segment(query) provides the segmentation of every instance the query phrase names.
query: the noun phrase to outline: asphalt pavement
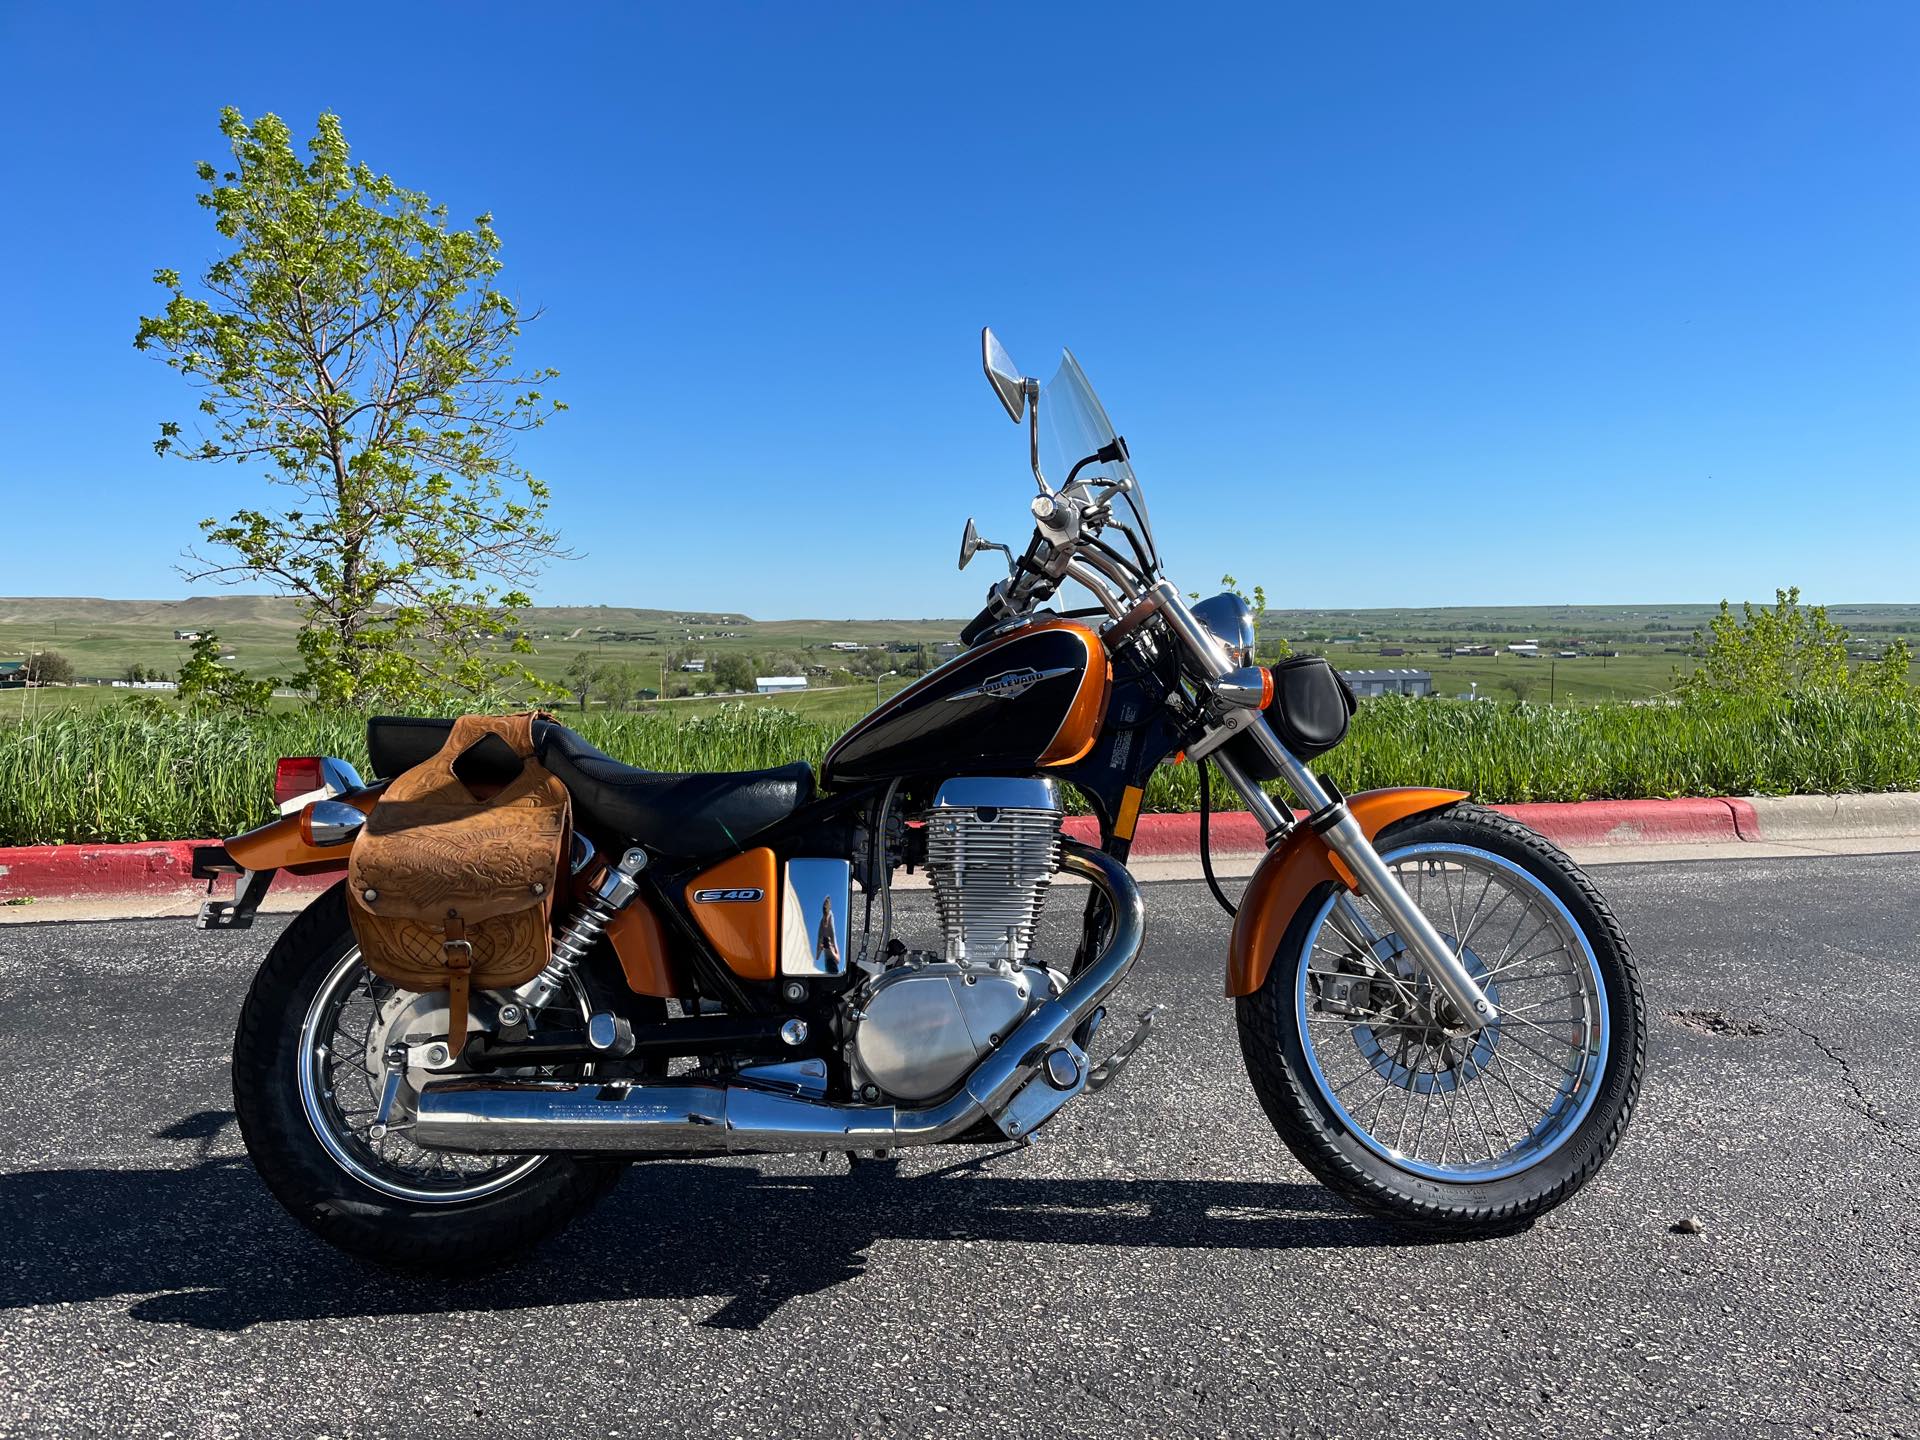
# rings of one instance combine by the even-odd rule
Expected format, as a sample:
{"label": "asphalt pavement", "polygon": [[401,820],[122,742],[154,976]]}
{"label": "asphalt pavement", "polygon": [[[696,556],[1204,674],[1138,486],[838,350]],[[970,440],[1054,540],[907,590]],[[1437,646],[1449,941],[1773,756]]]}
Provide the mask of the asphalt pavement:
{"label": "asphalt pavement", "polygon": [[1421,1245],[1345,1209],[1291,1161],[1245,1083],[1221,982],[1226,923],[1200,885],[1149,885],[1149,946],[1121,998],[1171,1008],[1121,1084],[1065,1110],[1035,1149],[913,1152],[891,1169],[789,1158],[635,1166],[609,1201],[516,1269],[461,1284],[396,1277],[339,1256],[287,1219],[252,1174],[232,1125],[226,1063],[233,1015],[279,916],[244,934],[206,935],[180,920],[6,926],[0,943],[0,1433],[124,1436],[1023,1435],[1920,1435],[1920,1124],[1911,1039],[1920,1029],[1920,855],[1615,865],[1600,874],[1639,952],[1652,1016],[1650,1076],[1627,1141],[1594,1184],[1523,1234],[1494,1241]]}

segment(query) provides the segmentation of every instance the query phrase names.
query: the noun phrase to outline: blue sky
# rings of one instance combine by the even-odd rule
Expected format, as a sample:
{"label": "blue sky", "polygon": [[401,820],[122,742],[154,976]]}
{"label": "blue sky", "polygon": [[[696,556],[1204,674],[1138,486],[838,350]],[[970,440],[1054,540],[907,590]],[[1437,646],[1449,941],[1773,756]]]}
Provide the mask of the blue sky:
{"label": "blue sky", "polygon": [[763,617],[970,614],[989,573],[951,569],[962,519],[1008,541],[1024,537],[1024,446],[977,372],[977,327],[987,322],[1041,379],[1071,344],[1132,446],[1172,572],[1195,589],[1229,569],[1285,606],[1758,599],[1791,582],[1823,600],[1920,600],[1920,11],[1909,5],[858,6],[91,6],[12,3],[0,10],[0,195],[3,593],[173,597],[188,589],[173,567],[197,520],[253,497],[257,473],[158,461],[149,448],[158,421],[191,409],[176,377],[130,345],[157,266],[202,267],[216,239],[194,200],[193,162],[221,157],[218,108],[278,112],[304,137],[321,109],[337,110],[359,157],[467,216],[490,209],[506,241],[507,287],[547,314],[525,334],[523,358],[559,367],[571,412],[522,447],[582,557],[547,575],[543,601],[739,608]]}

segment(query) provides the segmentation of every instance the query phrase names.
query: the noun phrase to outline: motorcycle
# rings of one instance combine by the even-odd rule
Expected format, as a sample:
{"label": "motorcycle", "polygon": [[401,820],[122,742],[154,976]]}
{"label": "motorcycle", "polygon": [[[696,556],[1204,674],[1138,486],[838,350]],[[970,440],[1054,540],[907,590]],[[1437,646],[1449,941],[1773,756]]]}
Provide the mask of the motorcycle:
{"label": "motorcycle", "polygon": [[[538,759],[571,794],[570,894],[555,908],[551,963],[524,986],[472,994],[453,1045],[448,993],[397,989],[362,964],[341,884],[322,894],[274,942],[246,997],[233,1050],[234,1107],[253,1165],[287,1210],[331,1243],[380,1263],[465,1270],[509,1260],[595,1203],[633,1160],[724,1154],[842,1151],[859,1160],[906,1147],[1031,1142],[1064,1107],[1115,1082],[1152,1029],[1152,1013],[1119,1024],[1116,995],[1144,948],[1146,903],[1126,864],[1149,776],[1178,757],[1219,774],[1263,827],[1268,848],[1237,903],[1224,961],[1247,1077],[1275,1131],[1306,1168],[1357,1207],[1419,1229],[1466,1236],[1511,1230],[1568,1199],[1602,1167],[1629,1122],[1644,1065],[1644,1004],[1626,936],[1591,881],[1548,841],[1451,789],[1390,789],[1346,797],[1309,766],[1344,736],[1353,698],[1322,659],[1254,664],[1254,615],[1234,594],[1190,604],[1165,574],[1130,453],[1070,352],[1045,388],[1021,373],[987,330],[982,364],[1007,414],[1027,426],[1034,532],[1020,554],[965,527],[959,564],[998,550],[1008,566],[961,637],[963,649],[855,723],[814,770],[805,762],[748,773],[665,774],[622,765],[549,718],[533,726]],[[382,792],[336,758],[290,757],[276,777],[283,817],[196,857],[196,873],[236,875],[235,900],[207,904],[208,926],[244,927],[276,873],[340,871]],[[375,773],[392,778],[439,751],[451,721],[389,717],[368,722]],[[1087,882],[1076,952],[1036,954],[1036,929],[1057,878]],[[926,872],[939,933],[896,935],[893,881],[903,866]],[[1073,787],[1098,821],[1098,846],[1063,836],[1063,788]],[[1085,609],[1052,608],[1069,581],[1093,598]],[[1271,782],[1284,781],[1303,814],[1275,803]]]}

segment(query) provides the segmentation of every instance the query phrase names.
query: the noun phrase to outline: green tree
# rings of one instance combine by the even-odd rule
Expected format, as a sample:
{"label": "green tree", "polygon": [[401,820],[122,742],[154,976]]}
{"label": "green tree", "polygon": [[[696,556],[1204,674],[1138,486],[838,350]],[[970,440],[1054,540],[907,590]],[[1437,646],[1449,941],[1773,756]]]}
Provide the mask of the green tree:
{"label": "green tree", "polygon": [[1824,606],[1801,607],[1799,587],[1776,590],[1776,605],[1769,610],[1744,603],[1737,617],[1724,599],[1707,632],[1695,632],[1694,641],[1703,651],[1700,667],[1677,682],[1682,694],[1730,693],[1769,697],[1793,693],[1846,690],[1851,684],[1846,652],[1848,633],[1829,618]]}
{"label": "green tree", "polygon": [[576,698],[581,711],[586,710],[596,668],[593,660],[585,651],[574,653],[565,673],[568,690]]}
{"label": "green tree", "polygon": [[129,684],[141,684],[150,678],[148,668],[138,661],[129,663],[123,667],[122,676]]}
{"label": "green tree", "polygon": [[619,661],[597,667],[592,678],[593,691],[613,710],[624,711],[634,706],[640,700],[644,677],[638,667],[629,662]]}
{"label": "green tree", "polygon": [[1887,643],[1879,659],[1862,665],[1855,674],[1856,687],[1868,693],[1894,695],[1905,695],[1911,686],[1912,651],[1905,638],[1896,637]]}
{"label": "green tree", "polygon": [[563,549],[544,523],[548,489],[513,459],[514,439],[563,407],[538,389],[555,372],[519,369],[512,355],[522,316],[496,285],[500,242],[487,215],[465,229],[449,228],[445,209],[351,159],[338,116],[322,114],[303,162],[284,123],[270,114],[250,123],[230,108],[219,119],[232,153],[231,169],[199,164],[200,205],[210,212],[224,251],[191,286],[172,268],[154,274],[168,298],[160,313],[141,318],[135,346],[156,351],[200,393],[198,436],[163,422],[155,451],[199,461],[261,464],[286,498],[201,524],[209,552],[189,552],[189,577],[265,581],[303,601],[302,684],[324,703],[403,706],[462,692],[481,697],[539,684],[512,654],[532,649],[522,636],[500,653],[491,643],[515,630],[515,610],[531,603],[522,586]]}
{"label": "green tree", "polygon": [[73,682],[75,673],[71,661],[60,652],[53,650],[44,650],[28,654],[25,664],[27,683],[41,685],[68,685]]}
{"label": "green tree", "polygon": [[717,656],[710,667],[718,689],[733,691],[749,691],[755,688],[756,672],[754,662],[750,656],[736,652],[730,652]]}
{"label": "green tree", "polygon": [[264,713],[268,708],[276,682],[271,679],[257,679],[222,664],[219,659],[220,644],[216,635],[209,631],[193,642],[190,656],[178,674],[178,696],[192,711],[230,710],[248,714]]}

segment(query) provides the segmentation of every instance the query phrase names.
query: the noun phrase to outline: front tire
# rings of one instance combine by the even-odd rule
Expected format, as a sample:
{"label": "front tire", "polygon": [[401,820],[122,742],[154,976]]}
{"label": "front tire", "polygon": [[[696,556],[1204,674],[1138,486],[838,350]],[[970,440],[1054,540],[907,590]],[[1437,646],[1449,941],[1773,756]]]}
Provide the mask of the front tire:
{"label": "front tire", "polygon": [[[326,1241],[361,1258],[396,1268],[468,1274],[510,1263],[596,1203],[619,1180],[624,1164],[564,1157],[487,1157],[466,1174],[451,1160],[446,1176],[416,1162],[406,1169],[318,1105],[334,1099],[326,1078],[315,1073],[313,1017],[331,1010],[337,989],[370,981],[359,963],[342,885],[329,890],[292,921],[268,953],[243,1006],[234,1045],[232,1074],[236,1117],[250,1157],[266,1186],[294,1218]],[[388,988],[386,1003],[408,998]]]}
{"label": "front tire", "polygon": [[1375,846],[1503,1012],[1497,1024],[1474,1035],[1451,1034],[1432,1008],[1432,992],[1381,912],[1327,885],[1310,897],[1288,927],[1261,989],[1237,1000],[1238,1029],[1249,1078],[1272,1124],[1303,1166],[1357,1207],[1417,1228],[1457,1235],[1511,1231],[1566,1200],[1593,1176],[1615,1148],[1630,1118],[1644,1071],[1645,1006],[1626,936],[1595,887],[1564,853],[1525,827],[1476,805],[1461,804],[1394,824],[1376,837]]}

